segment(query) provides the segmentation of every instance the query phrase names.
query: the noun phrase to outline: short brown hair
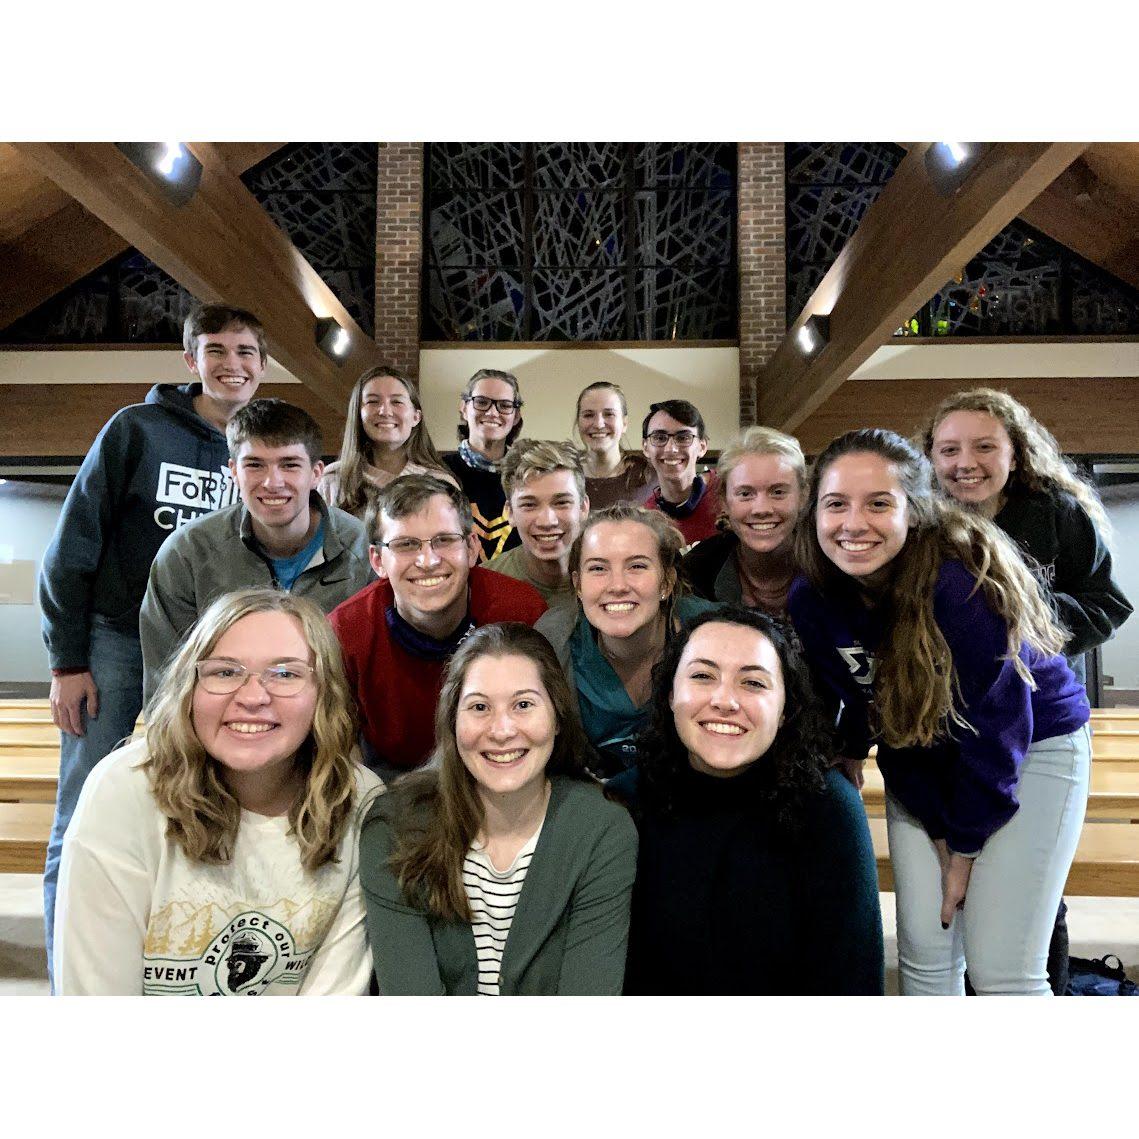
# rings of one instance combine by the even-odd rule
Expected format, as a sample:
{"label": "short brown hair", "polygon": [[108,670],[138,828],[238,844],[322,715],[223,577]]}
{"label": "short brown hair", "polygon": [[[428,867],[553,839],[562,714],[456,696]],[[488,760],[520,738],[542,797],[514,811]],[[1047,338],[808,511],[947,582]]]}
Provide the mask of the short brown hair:
{"label": "short brown hair", "polygon": [[196,354],[196,344],[198,336],[245,328],[256,337],[262,364],[266,363],[267,351],[264,329],[258,318],[247,310],[221,304],[203,304],[195,307],[185,319],[183,333],[183,343],[185,351],[192,356]]}
{"label": "short brown hair", "polygon": [[587,494],[580,450],[571,443],[545,440],[518,439],[507,453],[499,469],[502,485],[509,502],[515,489],[520,489],[529,479],[562,470],[571,471],[579,497],[583,502]]}
{"label": "short brown hair", "polygon": [[374,546],[382,537],[379,531],[380,516],[385,512],[392,519],[404,518],[420,512],[434,496],[440,495],[448,499],[457,512],[463,536],[468,536],[473,530],[473,519],[470,504],[463,492],[450,482],[429,475],[411,474],[396,478],[370,499],[364,522],[369,541]]}
{"label": "short brown hair", "polygon": [[241,444],[256,439],[273,446],[304,445],[311,462],[315,463],[322,458],[322,437],[319,425],[306,411],[277,398],[262,398],[253,400],[237,411],[227,424],[226,435],[231,457],[236,461],[238,450]]}

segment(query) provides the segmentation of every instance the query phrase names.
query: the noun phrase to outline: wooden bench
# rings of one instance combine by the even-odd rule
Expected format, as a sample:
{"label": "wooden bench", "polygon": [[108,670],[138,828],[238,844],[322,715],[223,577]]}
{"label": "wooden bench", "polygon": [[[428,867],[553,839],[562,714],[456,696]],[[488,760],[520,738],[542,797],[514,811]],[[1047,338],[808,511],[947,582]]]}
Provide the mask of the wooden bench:
{"label": "wooden bench", "polygon": [[[1090,822],[1085,825],[1064,892],[1068,896],[1091,896],[1132,897],[1139,896],[1139,828],[1125,823]],[[870,818],[869,823],[877,863],[880,890],[892,893],[894,884],[888,849],[885,818]]]}
{"label": "wooden bench", "polygon": [[53,804],[35,802],[31,803],[0,803],[0,873],[42,873],[46,856],[46,850],[54,814]]}
{"label": "wooden bench", "polygon": [[0,801],[54,803],[56,798],[59,770],[59,754],[37,749],[15,754],[0,754]]}
{"label": "wooden bench", "polygon": [[[1116,765],[1110,763],[1092,762],[1087,818],[1092,821],[1108,819],[1139,822],[1139,764],[1131,763]],[[863,801],[869,815],[882,815],[885,808],[883,778],[876,764],[869,762],[864,767]]]}

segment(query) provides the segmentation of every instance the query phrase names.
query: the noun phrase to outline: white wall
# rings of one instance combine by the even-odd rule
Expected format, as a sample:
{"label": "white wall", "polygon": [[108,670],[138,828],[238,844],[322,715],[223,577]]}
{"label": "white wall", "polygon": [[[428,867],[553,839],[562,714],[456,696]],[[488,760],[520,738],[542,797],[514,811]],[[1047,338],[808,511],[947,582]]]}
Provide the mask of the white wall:
{"label": "white wall", "polygon": [[517,376],[524,401],[524,433],[527,437],[569,439],[577,394],[588,384],[604,380],[620,385],[629,403],[630,427],[625,445],[640,449],[640,424],[651,403],[668,398],[688,398],[704,416],[712,449],[722,448],[739,429],[739,353],[737,348],[663,348],[595,349],[573,347],[532,349],[423,349],[420,354],[420,377],[426,422],[431,425],[433,440],[441,450],[456,447],[454,427],[458,422],[458,395],[471,375],[481,367],[508,371]]}
{"label": "white wall", "polygon": [[[1104,494],[1105,505],[1114,528],[1113,553],[1113,577],[1133,605],[1139,608],[1139,485],[1124,488],[1112,488]],[[1139,694],[1139,617],[1133,615],[1101,649],[1103,673],[1114,678],[1114,689]],[[1133,695],[1125,702],[1136,703]]]}
{"label": "white wall", "polygon": [[[9,480],[0,487],[0,547],[10,547],[14,560],[34,560],[37,576],[42,556],[51,538],[66,491],[65,487],[20,483]],[[50,678],[48,659],[40,631],[40,612],[38,604],[2,604],[0,610],[0,682],[47,682]]]}

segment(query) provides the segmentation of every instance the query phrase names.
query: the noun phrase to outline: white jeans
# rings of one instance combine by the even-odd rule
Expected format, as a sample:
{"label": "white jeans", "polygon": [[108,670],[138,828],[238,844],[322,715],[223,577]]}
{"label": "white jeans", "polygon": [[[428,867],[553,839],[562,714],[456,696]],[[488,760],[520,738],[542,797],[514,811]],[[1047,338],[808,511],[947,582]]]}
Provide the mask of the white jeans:
{"label": "white jeans", "polygon": [[946,931],[941,930],[942,878],[936,848],[920,822],[889,794],[886,798],[888,837],[896,891],[900,988],[902,995],[963,995],[965,967],[978,995],[1007,994],[1050,996],[1046,966],[1049,941],[1065,882],[1083,826],[1090,773],[1090,732],[1087,724],[1071,734],[1039,741],[1031,746],[1022,765],[1017,791],[1020,807],[1011,820],[987,839],[973,866],[964,904]]}

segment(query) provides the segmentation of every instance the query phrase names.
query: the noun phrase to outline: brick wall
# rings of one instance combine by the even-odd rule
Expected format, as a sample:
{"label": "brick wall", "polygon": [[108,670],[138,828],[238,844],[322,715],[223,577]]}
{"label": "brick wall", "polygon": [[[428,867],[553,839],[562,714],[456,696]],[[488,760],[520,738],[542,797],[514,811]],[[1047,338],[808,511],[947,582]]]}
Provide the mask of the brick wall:
{"label": "brick wall", "polygon": [[756,422],[758,375],[775,351],[785,334],[785,180],[783,143],[739,143],[738,148],[738,235],[739,259],[740,425],[745,426]]}
{"label": "brick wall", "polygon": [[378,162],[376,240],[376,306],[375,339],[385,361],[415,377],[419,371],[419,314],[422,249],[423,177],[423,143],[379,143]]}

